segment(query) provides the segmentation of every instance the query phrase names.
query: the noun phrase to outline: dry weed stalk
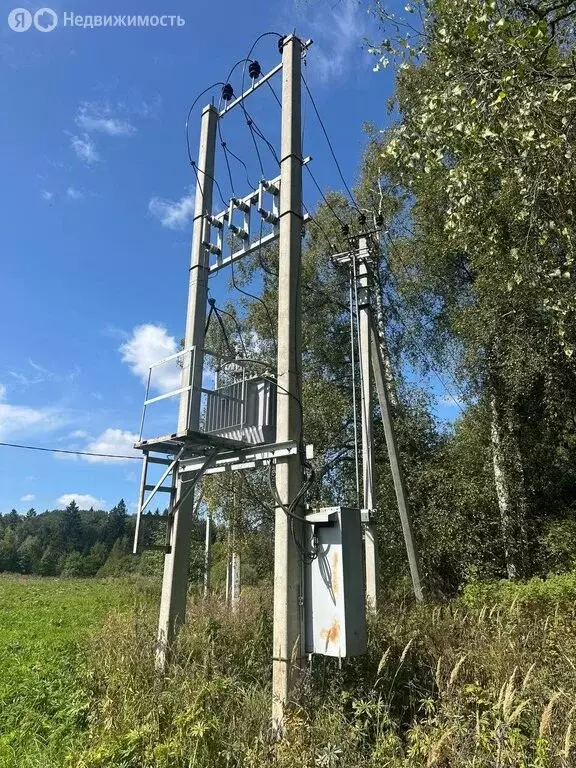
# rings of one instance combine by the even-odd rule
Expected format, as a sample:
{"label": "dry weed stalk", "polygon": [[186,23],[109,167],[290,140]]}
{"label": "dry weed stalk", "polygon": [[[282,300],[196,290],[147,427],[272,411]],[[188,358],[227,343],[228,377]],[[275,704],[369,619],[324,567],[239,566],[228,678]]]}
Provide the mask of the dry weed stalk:
{"label": "dry weed stalk", "polygon": [[540,722],[539,731],[539,739],[544,738],[549,731],[551,719],[555,703],[562,694],[562,692],[555,692],[543,711]]}

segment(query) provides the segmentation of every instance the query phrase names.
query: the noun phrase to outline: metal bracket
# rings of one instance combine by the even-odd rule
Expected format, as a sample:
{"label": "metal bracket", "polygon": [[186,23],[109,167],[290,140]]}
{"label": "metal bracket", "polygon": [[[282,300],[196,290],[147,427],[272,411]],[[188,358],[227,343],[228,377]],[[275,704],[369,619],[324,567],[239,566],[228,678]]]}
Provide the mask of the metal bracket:
{"label": "metal bracket", "polygon": [[[283,63],[279,62],[272,70],[258,80],[254,81],[250,87],[241,95],[232,101],[223,109],[219,113],[219,118],[221,118],[236,106],[243,101],[255,90],[266,82],[282,69]],[[302,42],[302,56],[304,57],[307,50],[312,44],[313,41],[310,39]]]}
{"label": "metal bracket", "polygon": [[376,511],[375,509],[370,509],[364,508],[360,510],[361,514],[361,522],[367,524],[373,522],[375,517]]}
{"label": "metal bracket", "polygon": [[[298,443],[294,441],[289,441],[284,443],[264,444],[260,446],[253,446],[243,449],[220,452],[213,466],[206,469],[205,474],[213,474],[252,468],[285,456],[298,455]],[[202,465],[203,457],[191,457],[180,460],[180,474],[185,474],[196,471]]]}

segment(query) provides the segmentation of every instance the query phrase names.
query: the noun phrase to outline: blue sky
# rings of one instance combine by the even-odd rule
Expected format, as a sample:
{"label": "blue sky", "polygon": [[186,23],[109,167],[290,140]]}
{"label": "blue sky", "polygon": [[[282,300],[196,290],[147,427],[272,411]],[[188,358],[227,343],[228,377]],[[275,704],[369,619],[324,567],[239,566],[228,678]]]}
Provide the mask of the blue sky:
{"label": "blue sky", "polygon": [[[187,108],[201,89],[225,77],[232,63],[246,55],[254,39],[263,31],[296,32],[315,41],[307,60],[308,79],[348,181],[353,183],[364,143],[362,124],[370,120],[382,125],[393,76],[372,71],[373,62],[362,46],[372,27],[365,6],[349,0],[332,3],[324,0],[240,3],[199,1],[158,6],[149,0],[51,5],[62,21],[63,14],[177,14],[187,21],[183,27],[85,29],[59,26],[51,32],[13,32],[5,21],[14,4],[2,1],[0,32],[0,97],[4,106],[0,127],[3,301],[0,305],[2,332],[0,363],[0,441],[128,454],[138,426],[147,365],[173,351],[184,330],[193,176],[187,162],[183,128]],[[70,458],[0,447],[0,511],[54,508],[73,496],[109,509],[121,496],[133,503],[137,494],[139,462]],[[305,152],[314,156],[314,173],[325,188],[339,188],[339,179],[311,109],[307,110]],[[229,148],[246,158],[253,179],[261,174],[240,110],[224,127]],[[268,88],[249,105],[260,127],[276,143],[279,111]],[[254,53],[266,71],[278,62],[275,38],[265,37]],[[222,157],[216,171],[226,197],[231,193]],[[191,119],[191,147],[196,156],[199,109]],[[233,167],[236,192],[245,193],[246,182],[239,166]],[[261,148],[267,174],[273,175],[272,157]],[[306,203],[312,207],[318,195],[306,188]],[[34,13],[41,4],[20,4]],[[218,297],[225,279],[211,288]],[[234,84],[240,91],[239,69]]]}

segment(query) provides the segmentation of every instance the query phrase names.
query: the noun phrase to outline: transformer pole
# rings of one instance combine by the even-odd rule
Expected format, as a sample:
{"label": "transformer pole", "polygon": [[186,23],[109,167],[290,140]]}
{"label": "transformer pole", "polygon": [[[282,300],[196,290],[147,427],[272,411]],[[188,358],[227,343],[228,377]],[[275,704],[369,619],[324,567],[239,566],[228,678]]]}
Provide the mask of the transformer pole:
{"label": "transformer pole", "polygon": [[[301,377],[301,304],[300,300],[301,278],[302,186],[301,110],[301,65],[302,43],[293,34],[283,41],[282,98],[279,264],[277,393],[277,442],[292,441],[302,442]],[[273,665],[273,692],[272,715],[274,728],[281,734],[286,709],[289,704],[296,677],[304,662],[303,566],[295,538],[303,541],[303,523],[287,514],[284,508],[295,499],[303,484],[300,447],[297,455],[276,459],[276,481],[278,494],[283,506],[276,506],[275,519]],[[304,516],[303,506],[294,509],[295,515]]]}
{"label": "transformer pole", "polygon": [[[354,270],[358,269],[358,297],[359,345],[361,396],[362,452],[363,506],[369,510],[374,510],[374,466],[373,443],[373,407],[371,383],[372,354],[370,340],[370,290],[367,260],[369,256],[367,238],[361,237],[359,241],[358,261],[352,255],[352,265]],[[379,563],[375,521],[371,520],[365,524],[364,531],[366,598],[368,607],[374,611],[378,609],[378,587]]]}
{"label": "transformer pole", "polygon": [[[185,348],[194,348],[192,352],[183,356],[182,387],[192,387],[181,393],[178,423],[178,435],[190,429],[198,431],[200,414],[200,388],[202,384],[203,353],[207,295],[208,268],[206,248],[203,243],[207,239],[208,217],[212,214],[212,199],[218,111],[210,104],[202,113],[195,205],[185,340]],[[157,667],[163,668],[166,662],[167,653],[178,628],[185,620],[194,493],[189,493],[175,513],[172,522],[168,550],[165,556],[158,629],[157,658]],[[176,501],[180,498],[184,487],[179,477],[176,489]]]}

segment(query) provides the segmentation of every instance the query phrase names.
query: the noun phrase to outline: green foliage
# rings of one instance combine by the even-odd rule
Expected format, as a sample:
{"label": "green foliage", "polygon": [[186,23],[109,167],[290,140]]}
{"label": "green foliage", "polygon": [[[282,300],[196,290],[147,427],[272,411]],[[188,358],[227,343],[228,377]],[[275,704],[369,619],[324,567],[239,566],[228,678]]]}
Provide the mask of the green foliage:
{"label": "green foliage", "polygon": [[[386,612],[370,621],[368,655],[343,661],[314,656],[312,668],[301,675],[282,741],[276,743],[270,731],[271,592],[254,591],[243,596],[235,616],[219,601],[195,599],[189,604],[189,620],[178,639],[167,675],[159,677],[153,665],[158,585],[140,581],[2,579],[0,648],[6,661],[0,674],[0,765],[7,768],[165,768],[300,767],[409,768],[492,768],[496,765],[532,768],[570,768],[576,755],[573,740],[576,688],[572,662],[576,655],[576,574],[540,580],[471,585],[451,604],[420,606],[388,600]],[[101,625],[105,612],[113,611]]]}
{"label": "green foliage", "polygon": [[481,608],[485,605],[509,608],[513,605],[520,605],[523,609],[534,610],[540,608],[547,611],[551,605],[557,605],[564,611],[571,609],[576,599],[576,573],[568,573],[544,579],[536,577],[521,583],[514,583],[504,580],[496,582],[477,582],[468,584],[464,589],[462,595],[465,605],[475,608]]}
{"label": "green foliage", "polygon": [[87,636],[111,609],[126,608],[134,602],[135,587],[125,582],[40,579],[3,576],[0,580],[0,655],[3,659],[0,674],[0,764],[3,768],[40,768],[65,765],[66,757],[81,738],[87,723],[89,700],[81,681],[83,658],[82,646]]}
{"label": "green foliage", "polygon": [[[381,136],[373,132],[365,160],[360,191],[367,206],[375,207],[380,197],[390,233],[383,244],[393,342],[401,347],[404,361],[416,363],[423,348],[436,363],[454,374],[470,401],[477,403],[479,460],[469,461],[457,432],[445,447],[458,460],[447,465],[434,462],[415,481],[427,483],[428,497],[420,516],[427,550],[437,542],[438,522],[450,533],[445,491],[456,509],[453,528],[471,523],[469,552],[484,550],[485,554],[471,561],[458,545],[439,581],[457,583],[471,574],[489,575],[489,560],[495,565],[493,575],[505,564],[509,577],[569,566],[569,557],[551,552],[554,526],[572,515],[576,487],[573,480],[575,393],[573,370],[575,287],[572,271],[575,236],[573,204],[576,188],[574,166],[576,98],[573,92],[574,2],[437,0],[409,5],[405,13],[419,12],[420,20],[396,18],[381,1],[372,6],[382,23],[383,41],[373,47],[378,69],[393,62],[397,65],[394,124]],[[476,463],[476,476],[464,477],[458,466]],[[439,556],[443,559],[451,541],[443,535]],[[486,484],[490,460],[494,492]],[[484,543],[478,536],[485,524]],[[474,423],[467,413],[467,429]],[[435,479],[441,492],[432,490]]]}
{"label": "green foliage", "polygon": [[270,734],[270,594],[245,596],[235,617],[220,603],[198,599],[189,605],[189,622],[180,634],[168,674],[162,679],[154,671],[154,617],[142,612],[130,617],[114,615],[92,640],[84,680],[90,699],[88,732],[71,765],[77,768],[109,768],[120,765],[147,768],[266,766],[281,768],[332,766],[419,768],[448,765],[452,768],[491,768],[495,765],[566,768],[574,757],[572,738],[576,685],[569,660],[574,659],[574,592],[575,576],[505,586],[505,596],[496,585],[471,587],[461,600],[449,605],[414,606],[390,602],[385,614],[371,621],[367,656],[338,661],[315,656],[312,671],[302,675],[282,740],[277,744]]}
{"label": "green foliage", "polygon": [[140,559],[129,556],[134,528],[134,518],[128,517],[125,503],[123,499],[109,512],[79,509],[73,500],[64,511],[54,510],[39,514],[32,509],[23,517],[14,510],[6,516],[0,515],[0,571],[48,576],[93,577],[102,569],[102,575],[120,575],[133,572],[138,569]]}

